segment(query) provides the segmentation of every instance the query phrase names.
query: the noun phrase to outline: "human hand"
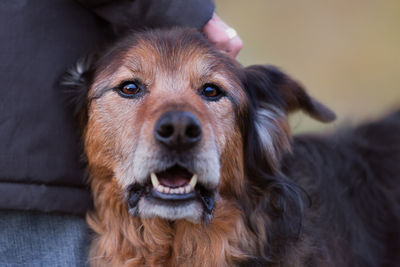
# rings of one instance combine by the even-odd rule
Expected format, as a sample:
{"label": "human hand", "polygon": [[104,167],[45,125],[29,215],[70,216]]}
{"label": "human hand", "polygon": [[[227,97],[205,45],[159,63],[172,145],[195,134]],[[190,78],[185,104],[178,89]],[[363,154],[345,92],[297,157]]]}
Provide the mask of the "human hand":
{"label": "human hand", "polygon": [[232,58],[236,58],[241,49],[243,45],[242,41],[236,33],[236,31],[231,28],[214,13],[212,17],[202,29],[202,31],[206,37],[217,49],[226,53]]}

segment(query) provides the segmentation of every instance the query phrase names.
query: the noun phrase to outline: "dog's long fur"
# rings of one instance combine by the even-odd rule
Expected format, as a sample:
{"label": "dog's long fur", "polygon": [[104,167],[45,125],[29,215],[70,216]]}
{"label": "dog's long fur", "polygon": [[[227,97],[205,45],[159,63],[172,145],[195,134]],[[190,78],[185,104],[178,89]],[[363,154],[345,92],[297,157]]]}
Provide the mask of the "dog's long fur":
{"label": "dog's long fur", "polygon": [[[134,34],[124,39],[90,62],[69,72],[66,85],[77,92],[77,107],[83,127],[83,137],[90,170],[90,182],[94,198],[94,210],[87,217],[90,226],[96,234],[91,246],[90,261],[93,266],[323,266],[398,266],[400,262],[400,211],[399,207],[400,149],[400,111],[380,121],[322,136],[291,136],[287,118],[290,112],[302,110],[317,120],[328,122],[334,119],[334,113],[307,94],[300,84],[272,66],[252,66],[244,68],[216,50],[197,31],[175,29]],[[144,218],[128,213],[126,187],[128,183],[119,165],[123,163],[127,171],[136,163],[128,160],[130,153],[125,147],[134,147],[127,141],[144,134],[138,128],[146,124],[131,125],[149,118],[147,114],[153,106],[160,105],[153,115],[168,109],[168,97],[144,103],[140,111],[143,117],[134,120],[128,110],[131,102],[119,99],[116,93],[97,89],[115,86],[113,81],[119,79],[121,65],[127,68],[141,60],[142,68],[158,77],[167,74],[178,78],[171,83],[168,76],[163,82],[172,86],[176,83],[181,86],[185,77],[191,81],[196,74],[186,72],[188,68],[207,72],[210,63],[213,72],[221,74],[220,81],[227,88],[230,101],[218,102],[218,112],[229,114],[219,119],[218,114],[206,111],[208,107],[200,100],[182,97],[188,103],[174,102],[174,108],[192,108],[207,120],[215,132],[219,151],[220,178],[215,209],[209,222],[193,222],[183,219]],[[160,88],[150,84],[150,96]]]}

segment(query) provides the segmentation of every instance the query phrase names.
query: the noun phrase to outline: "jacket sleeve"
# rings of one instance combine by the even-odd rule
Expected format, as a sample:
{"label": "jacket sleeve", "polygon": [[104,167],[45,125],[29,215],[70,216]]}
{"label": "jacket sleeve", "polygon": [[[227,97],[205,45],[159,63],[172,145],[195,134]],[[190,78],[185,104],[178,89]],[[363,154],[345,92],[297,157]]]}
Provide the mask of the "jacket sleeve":
{"label": "jacket sleeve", "polygon": [[76,0],[99,16],[114,26],[121,28],[136,28],[147,27],[151,28],[160,27],[185,26],[189,27],[202,28],[212,16],[215,6],[212,0]]}

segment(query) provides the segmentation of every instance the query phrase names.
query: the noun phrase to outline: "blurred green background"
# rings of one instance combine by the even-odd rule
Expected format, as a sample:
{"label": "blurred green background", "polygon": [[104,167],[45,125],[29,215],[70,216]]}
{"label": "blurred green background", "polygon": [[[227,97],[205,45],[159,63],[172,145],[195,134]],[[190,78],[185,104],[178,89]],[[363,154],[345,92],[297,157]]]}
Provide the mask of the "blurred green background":
{"label": "blurred green background", "polygon": [[299,114],[291,117],[291,125],[295,132],[328,130],[344,123],[354,123],[378,117],[396,108],[400,108],[400,0],[331,0],[325,1],[305,0],[301,1],[273,0],[216,0],[218,15],[232,27],[236,29],[243,41],[244,46],[238,58],[243,65],[262,64],[272,64],[278,66],[300,82],[308,89],[309,93],[333,109],[339,117],[335,123],[327,125],[313,121],[305,115]]}

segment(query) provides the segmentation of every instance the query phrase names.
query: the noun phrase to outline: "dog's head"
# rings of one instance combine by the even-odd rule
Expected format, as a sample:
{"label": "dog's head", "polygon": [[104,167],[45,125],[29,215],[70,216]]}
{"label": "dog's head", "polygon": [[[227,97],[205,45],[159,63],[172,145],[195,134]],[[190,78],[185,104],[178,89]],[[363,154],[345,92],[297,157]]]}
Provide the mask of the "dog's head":
{"label": "dog's head", "polygon": [[195,222],[210,219],[215,205],[223,198],[240,198],[246,186],[267,186],[263,181],[248,174],[249,164],[271,174],[277,171],[281,152],[289,149],[290,136],[287,118],[289,112],[301,109],[320,121],[331,121],[335,117],[331,111],[308,95],[300,85],[274,67],[266,66],[253,66],[246,68],[214,49],[199,32],[192,30],[171,30],[167,31],[151,31],[135,34],[124,39],[99,56],[93,64],[84,64],[87,68],[77,67],[75,73],[71,71],[66,84],[86,94],[85,101],[79,101],[85,114],[84,141],[90,168],[101,168],[109,170],[123,195],[130,213],[134,216],[147,217],[159,217],[171,220],[184,219]]}

